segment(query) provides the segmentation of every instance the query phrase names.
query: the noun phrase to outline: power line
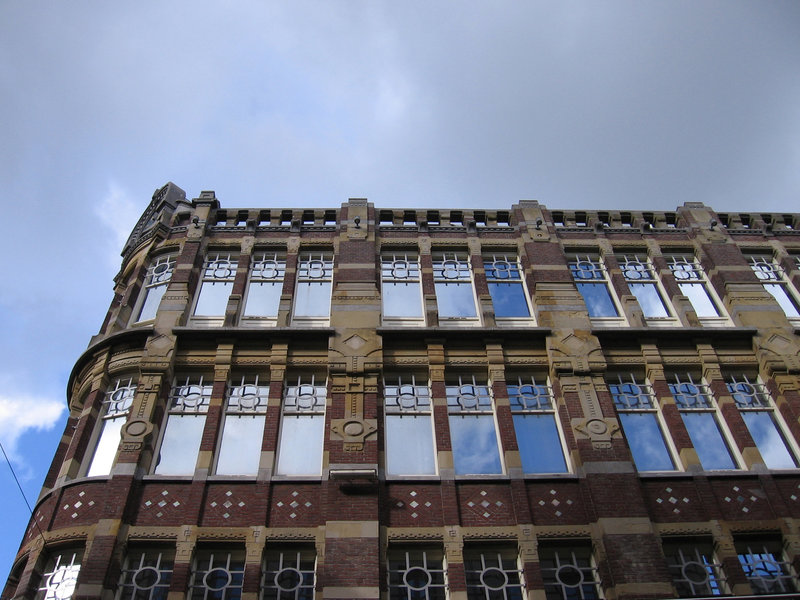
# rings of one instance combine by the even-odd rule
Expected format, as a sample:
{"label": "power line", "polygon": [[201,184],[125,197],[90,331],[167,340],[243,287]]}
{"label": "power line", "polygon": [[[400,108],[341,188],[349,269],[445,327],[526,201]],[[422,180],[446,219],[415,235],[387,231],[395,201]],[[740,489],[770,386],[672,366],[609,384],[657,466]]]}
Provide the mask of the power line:
{"label": "power line", "polygon": [[42,540],[43,548],[47,548],[45,539],[42,531],[38,523],[34,517],[33,511],[16,474],[12,464],[1,442],[0,443],[0,447],[14,479],[26,505],[31,515],[32,520],[37,529]]}

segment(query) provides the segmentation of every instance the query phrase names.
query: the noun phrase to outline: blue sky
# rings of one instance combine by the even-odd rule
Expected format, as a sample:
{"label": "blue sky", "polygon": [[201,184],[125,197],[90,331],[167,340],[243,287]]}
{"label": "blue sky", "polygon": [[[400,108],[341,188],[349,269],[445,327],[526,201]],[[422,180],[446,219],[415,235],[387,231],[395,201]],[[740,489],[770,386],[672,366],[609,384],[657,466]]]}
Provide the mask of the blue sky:
{"label": "blue sky", "polygon": [[[213,188],[225,207],[335,207],[350,197],[366,197],[381,207],[508,207],[519,199],[537,199],[551,208],[617,208],[670,210],[687,201],[701,201],[719,210],[800,211],[800,4],[793,1],[710,1],[478,2],[473,0],[430,2],[343,1],[131,2],[7,0],[0,5],[0,171],[4,266],[0,291],[0,438],[33,503],[64,425],[66,381],[73,363],[99,328],[111,299],[122,241],[156,189],[171,179],[192,197]],[[27,520],[27,511],[5,464],[0,464],[0,579],[4,582]]]}

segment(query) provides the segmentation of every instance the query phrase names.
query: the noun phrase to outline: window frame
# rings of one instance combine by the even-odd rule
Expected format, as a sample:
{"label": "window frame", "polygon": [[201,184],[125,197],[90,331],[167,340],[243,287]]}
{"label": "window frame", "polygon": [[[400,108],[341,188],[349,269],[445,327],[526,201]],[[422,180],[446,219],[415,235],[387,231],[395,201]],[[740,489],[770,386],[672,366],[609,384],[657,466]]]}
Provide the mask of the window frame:
{"label": "window frame", "polygon": [[[384,375],[383,382],[384,432],[384,466],[387,477],[393,478],[438,476],[438,458],[432,396],[430,383],[426,380],[424,384],[417,384],[416,373],[404,374],[396,374],[390,373]],[[391,428],[389,422],[393,417],[397,417],[401,420],[405,417],[415,420],[425,420],[430,433],[430,459],[432,468],[430,472],[393,472],[389,465],[393,462],[392,455],[393,451],[390,445]],[[413,397],[413,405],[401,399]],[[391,390],[396,388],[398,393],[392,395]],[[410,378],[410,383],[404,383],[404,378]],[[403,392],[406,388],[411,388],[411,393]]]}
{"label": "window frame", "polygon": [[[241,375],[238,384],[234,384],[232,379],[228,382],[223,407],[223,415],[217,450],[215,458],[214,473],[221,476],[238,476],[257,477],[261,464],[261,456],[269,397],[269,382],[259,381],[259,374]],[[229,461],[226,441],[235,436],[231,442],[241,442],[242,438],[248,439],[249,435],[239,432],[231,433],[228,420],[252,419],[254,421],[250,435],[257,444],[256,450],[234,446],[232,463],[237,464],[247,462],[249,470],[231,470],[228,466]],[[249,452],[254,452],[254,456],[249,456]]]}
{"label": "window frame", "polygon": [[[387,552],[386,570],[389,598],[403,598],[407,600],[447,600],[448,578],[446,558],[441,548],[426,546],[402,545],[404,546],[390,546]],[[410,587],[407,575],[413,571],[424,571],[429,581],[424,587]],[[392,568],[402,562],[403,568]]]}
{"label": "window frame", "polygon": [[[334,252],[327,250],[305,250],[298,255],[296,274],[296,279],[294,287],[295,293],[292,306],[292,324],[303,326],[329,326],[330,318],[334,270]],[[317,314],[306,314],[299,312],[300,304],[297,300],[302,297],[304,302],[316,306],[318,302],[320,306]],[[312,293],[314,285],[320,285],[319,297]],[[327,304],[327,312],[322,309],[322,304]],[[301,292],[301,288],[309,290],[307,294]]]}
{"label": "window frame", "polygon": [[[83,549],[64,548],[48,556],[34,600],[64,600],[68,598],[73,598],[77,587],[77,582],[81,569],[84,556]],[[69,557],[69,563],[65,560],[61,560],[65,557]],[[58,591],[62,586],[65,591]],[[70,590],[67,595],[66,590]]]}
{"label": "window frame", "polygon": [[[323,374],[321,385],[317,379],[318,373],[299,373],[292,376],[291,385],[288,375],[284,383],[281,406],[281,413],[277,447],[275,457],[275,476],[282,478],[312,478],[316,479],[322,476],[325,461],[324,452],[326,430],[325,425],[328,399],[327,384],[327,379]],[[282,472],[283,466],[288,464],[283,458],[287,453],[296,450],[289,445],[294,436],[291,432],[287,432],[290,417],[297,419],[303,418],[320,419],[320,423],[314,425],[319,431],[313,430],[314,435],[319,435],[318,468],[312,471],[304,472]],[[309,406],[303,406],[299,399],[309,397],[313,398]],[[308,444],[309,440],[306,436],[303,440],[294,440]],[[303,388],[313,388],[310,392],[304,392]]]}
{"label": "window frame", "polygon": [[[540,475],[567,474],[572,473],[572,467],[569,458],[569,450],[558,410],[558,405],[548,378],[543,376],[544,383],[539,383],[532,373],[527,379],[523,379],[523,375],[517,374],[515,383],[507,376],[506,385],[510,411],[512,418],[520,459],[521,468],[525,477]],[[546,415],[550,416],[559,444],[564,469],[552,471],[534,470],[526,470],[524,457],[528,454],[522,448],[525,442],[521,441],[525,436],[521,436],[521,429],[518,425],[517,416],[532,416],[543,417]],[[531,388],[531,393],[522,392],[523,388]]]}
{"label": "window frame", "polygon": [[[258,327],[273,327],[277,325],[284,285],[287,261],[285,252],[274,250],[259,250],[253,253],[248,270],[247,286],[242,297],[242,304],[240,322],[241,326]],[[274,314],[248,314],[248,303],[252,302],[250,298],[251,291],[255,289],[256,284],[260,287],[270,285],[278,288],[277,299]]]}
{"label": "window frame", "polygon": [[[85,463],[85,477],[109,476],[115,464],[123,429],[131,412],[137,386],[133,377],[128,377],[127,382],[122,378],[117,378],[113,389],[107,390],[104,396],[92,444],[93,450],[91,455]],[[96,462],[103,451],[104,458],[102,463]],[[116,436],[116,446],[114,443]]]}
{"label": "window frame", "polygon": [[[436,250],[432,254],[434,286],[439,324],[454,327],[463,326],[472,327],[481,324],[481,316],[475,287],[473,266],[468,251]],[[458,300],[466,302],[468,288],[474,314],[454,315],[441,314],[445,298],[440,289],[447,289],[448,286],[455,286],[457,290]],[[452,299],[448,298],[446,302],[450,303]]]}
{"label": "window frame", "polygon": [[[490,598],[501,600],[521,600],[527,597],[524,573],[518,551],[514,546],[503,545],[480,547],[472,547],[468,545],[463,548],[463,560],[468,600],[486,600]],[[496,577],[495,582],[501,585],[492,585],[487,582],[487,574],[492,573]],[[480,570],[471,567],[471,563],[480,563]]]}
{"label": "window frame", "polygon": [[[702,326],[723,326],[731,324],[730,318],[725,309],[724,304],[706,275],[705,271],[697,257],[689,255],[674,254],[667,257],[668,265],[682,295],[687,298]],[[694,285],[700,286],[709,302],[716,311],[717,315],[701,315],[698,311],[699,306],[693,300],[693,294],[688,294],[685,288]]]}
{"label": "window frame", "polygon": [[[602,327],[623,326],[627,323],[622,306],[612,284],[608,271],[601,256],[597,254],[572,254],[568,260],[568,267],[574,283],[578,292],[581,296],[586,307],[587,315],[594,326]],[[591,304],[582,290],[582,286],[593,286],[602,287],[606,292],[611,307],[617,313],[614,315],[592,315]]]}
{"label": "window frame", "polygon": [[672,464],[672,469],[644,469],[639,466],[634,448],[629,440],[636,435],[626,429],[623,417],[619,419],[620,425],[631,453],[632,459],[637,471],[647,473],[661,473],[682,471],[683,467],[668,427],[663,417],[661,404],[653,391],[652,387],[646,379],[639,381],[633,373],[628,373],[628,380],[624,380],[622,374],[617,374],[617,382],[607,381],[607,386],[618,416],[629,414],[646,414],[653,415],[654,421],[659,430],[666,456]]}
{"label": "window frame", "polygon": [[[231,548],[213,548],[200,546],[196,548],[192,559],[188,587],[188,600],[231,600],[231,596],[226,592],[238,589],[238,595],[234,595],[233,598],[241,598],[243,586],[246,562],[245,551]],[[228,578],[228,583],[218,588],[211,588],[206,581],[207,576],[215,571],[224,571]],[[217,566],[215,559],[220,555],[224,556],[224,566]],[[208,562],[208,569],[199,569],[201,559]],[[203,572],[202,582],[197,582],[198,576]],[[231,568],[235,566],[241,565],[241,568]]]}
{"label": "window frame", "polygon": [[[723,566],[715,555],[713,539],[697,538],[662,538],[662,546],[668,569],[672,576],[672,581],[679,598],[722,596],[727,595],[729,589]],[[699,572],[706,576],[703,581],[698,577]]]}
{"label": "window frame", "polygon": [[[166,600],[168,594],[174,567],[174,550],[166,547],[134,547],[126,552],[118,584],[118,590],[115,600]],[[137,575],[146,570],[157,573],[157,580],[149,586],[140,586],[137,582]],[[137,556],[138,568],[131,564],[131,560]],[[142,592],[146,592],[146,598],[143,597]],[[151,563],[155,560],[155,565],[145,563]],[[165,566],[169,568],[161,568]]]}
{"label": "window frame", "polygon": [[[381,265],[381,311],[382,323],[394,325],[425,325],[425,315],[424,296],[422,286],[422,270],[417,252],[397,250],[393,251],[386,250],[382,252],[380,257]],[[396,286],[402,286],[410,289],[414,286],[417,286],[416,303],[419,309],[419,315],[392,315],[386,313],[388,290]],[[413,296],[413,292],[407,295]]]}
{"label": "window frame", "polygon": [[[132,312],[131,325],[138,325],[154,321],[157,316],[159,307],[175,271],[177,254],[161,254],[153,258],[146,271],[142,286]],[[148,305],[148,299],[154,298],[153,294],[158,294],[158,301],[148,306],[154,307],[152,316],[141,317]]]}
{"label": "window frame", "polygon": [[[774,257],[762,254],[749,254],[748,259],[751,269],[764,288],[781,308],[788,321],[795,326],[800,325],[800,299],[797,291],[789,281],[783,268]],[[788,305],[795,314],[787,314],[787,307],[773,291],[773,289],[782,291]]]}
{"label": "window frame", "polygon": [[[212,250],[206,254],[193,301],[190,320],[192,324],[207,326],[219,326],[223,325],[228,304],[238,269],[238,253],[225,250]],[[207,292],[205,296],[202,291],[212,289],[219,284],[228,293],[221,313],[209,314],[198,314],[204,297],[208,299],[213,292]],[[217,291],[214,297],[205,301],[215,305],[221,301],[222,292]]]}
{"label": "window frame", "polygon": [[[651,261],[649,255],[635,254],[623,254],[616,256],[623,277],[630,292],[636,299],[642,313],[645,323],[650,326],[674,326],[679,324],[673,308],[668,300],[667,295]],[[665,313],[664,315],[647,315],[649,308],[645,300],[645,291],[652,289]],[[637,293],[636,289],[642,290],[641,294]],[[635,289],[634,286],[643,286]]]}
{"label": "window frame", "polygon": [[[522,265],[516,252],[496,251],[498,252],[485,252],[483,256],[484,270],[493,308],[495,323],[499,326],[528,326],[534,323],[534,313],[532,301],[525,280],[525,275]],[[497,300],[492,290],[510,286],[518,287],[528,314],[524,315],[498,316],[497,311]],[[499,269],[498,265],[506,265]],[[498,287],[493,288],[493,284]]]}
{"label": "window frame", "polygon": [[[583,543],[577,540],[568,542],[564,541],[555,541],[551,543],[540,543],[538,550],[539,558],[545,596],[549,600],[556,598],[560,600],[571,600],[576,597],[564,588],[569,588],[576,591],[581,599],[591,600],[603,598],[597,563],[590,543]],[[577,585],[569,585],[563,577],[564,573],[571,572],[574,578],[576,570],[579,574],[580,579]],[[595,589],[593,594],[587,595],[584,587]],[[551,560],[553,567],[544,567],[545,560]],[[552,577],[548,574],[552,570]]]}
{"label": "window frame", "polygon": [[[286,600],[288,594],[293,593],[290,600],[303,600],[307,598],[313,599],[315,594],[317,563],[317,556],[314,548],[300,545],[282,545],[267,547],[262,555],[259,593],[258,600]],[[278,580],[280,573],[294,577],[299,580],[295,586],[290,588],[283,588]],[[271,570],[270,565],[277,559],[278,566],[277,570]],[[271,585],[267,585],[268,576],[273,575]],[[285,560],[293,555],[295,555],[290,563]],[[310,569],[306,568],[309,562],[313,563]],[[267,592],[274,589],[272,593]],[[306,594],[310,591],[310,596]]]}
{"label": "window frame", "polygon": [[[778,583],[781,588],[778,594],[797,592],[800,587],[798,583],[798,578],[790,562],[786,558],[783,546],[778,538],[742,538],[734,541],[738,560],[754,594],[770,594],[777,593],[763,585],[764,581],[768,579]],[[767,578],[751,573],[765,573],[770,571],[768,563],[772,564],[781,574],[772,578]],[[785,585],[785,580],[791,584],[788,590]],[[758,560],[748,561],[747,556]],[[757,568],[757,565],[765,565],[761,568]],[[759,551],[757,545],[761,546]],[[757,550],[753,550],[754,546]]]}

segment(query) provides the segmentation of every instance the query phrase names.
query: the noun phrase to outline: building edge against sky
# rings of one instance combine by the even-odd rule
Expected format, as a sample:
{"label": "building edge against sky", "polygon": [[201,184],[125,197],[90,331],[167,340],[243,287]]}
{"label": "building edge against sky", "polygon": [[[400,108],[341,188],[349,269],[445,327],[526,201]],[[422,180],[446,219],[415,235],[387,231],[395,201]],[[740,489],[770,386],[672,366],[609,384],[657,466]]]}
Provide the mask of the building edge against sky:
{"label": "building edge against sky", "polygon": [[505,210],[382,209],[363,199],[351,199],[338,209],[224,208],[211,191],[191,201],[172,182],[157,191],[125,245],[113,300],[100,332],[75,364],[68,386],[69,420],[1,598],[250,598],[585,598],[630,599],[791,594],[797,591],[800,562],[800,214],[724,213],[691,201],[673,211],[556,210],[525,200]]}

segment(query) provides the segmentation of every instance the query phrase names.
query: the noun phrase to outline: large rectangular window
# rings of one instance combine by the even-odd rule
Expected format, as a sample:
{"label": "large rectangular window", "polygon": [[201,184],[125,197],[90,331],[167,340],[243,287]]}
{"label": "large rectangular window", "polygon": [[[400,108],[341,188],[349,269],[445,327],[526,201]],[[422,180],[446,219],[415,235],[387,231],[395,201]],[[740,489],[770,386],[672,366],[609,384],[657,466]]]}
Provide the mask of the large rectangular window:
{"label": "large rectangular window", "polygon": [[479,549],[465,548],[463,556],[468,600],[522,600],[526,597],[523,576],[516,549],[509,547],[492,547]]}
{"label": "large rectangular window", "polygon": [[398,375],[389,375],[384,378],[386,472],[390,475],[434,475],[436,471],[431,400],[429,387],[427,381],[418,381],[414,374],[404,376]]}
{"label": "large rectangular window", "polygon": [[682,375],[675,374],[675,382],[668,384],[672,395],[702,466],[706,470],[736,469],[737,465],[732,455],[728,441],[720,426],[716,404],[707,385],[694,382],[689,373]]}
{"label": "large rectangular window", "polygon": [[507,383],[507,387],[510,405],[523,471],[530,474],[541,473],[562,473],[568,471],[565,456],[563,438],[555,407],[551,388],[546,382],[546,378],[542,378],[543,383],[537,382],[533,376],[525,378],[519,376]]}
{"label": "large rectangular window", "polygon": [[207,254],[201,275],[201,281],[193,313],[194,321],[210,324],[219,325],[223,323],[227,305],[233,286],[238,264],[237,256],[229,252],[214,252]]}
{"label": "large rectangular window", "polygon": [[100,421],[100,432],[93,456],[87,471],[87,476],[108,475],[111,471],[121,438],[121,430],[126,421],[133,402],[136,386],[131,377],[127,379],[118,379],[115,383],[113,388],[106,393],[103,403]]}
{"label": "large rectangular window", "polygon": [[187,376],[173,386],[168,403],[168,412],[155,469],[155,474],[172,475],[193,475],[195,469],[203,430],[211,396],[212,386],[204,382],[203,376]]}
{"label": "large rectangular window", "polygon": [[491,296],[496,320],[500,323],[505,319],[529,319],[531,315],[529,300],[523,278],[522,270],[516,255],[504,253],[495,253],[484,256],[484,263],[487,282]]}
{"label": "large rectangular window", "polygon": [[258,252],[253,255],[250,269],[247,289],[244,300],[244,306],[242,316],[242,323],[246,325],[276,325],[286,268],[286,260],[284,256],[276,252]]}
{"label": "large rectangular window", "polygon": [[228,388],[219,454],[216,469],[216,474],[227,475],[257,475],[259,466],[262,442],[268,401],[269,387],[267,383],[259,381],[258,375],[243,376],[235,383],[231,383]]}
{"label": "large rectangular window", "polygon": [[619,317],[619,312],[613,298],[606,270],[602,262],[596,257],[586,256],[578,256],[573,260],[569,262],[569,267],[577,288],[584,299],[590,318]]}
{"label": "large rectangular window", "polygon": [[775,260],[764,256],[753,255],[749,257],[750,265],[756,276],[761,282],[765,290],[769,292],[780,306],[787,317],[792,320],[800,320],[800,303],[787,280],[783,269]]}
{"label": "large rectangular window", "polygon": [[475,376],[459,376],[448,380],[446,390],[452,451],[456,475],[477,474],[501,474],[503,471],[496,426],[493,401],[488,384],[484,381],[479,383]]}
{"label": "large rectangular window", "polygon": [[409,546],[404,548],[389,548],[387,559],[387,575],[390,600],[445,600],[447,596],[447,585],[446,572],[442,551],[438,548]]}
{"label": "large rectangular window", "polygon": [[173,570],[174,552],[166,549],[156,549],[132,549],[128,551],[120,578],[118,600],[167,600]]}
{"label": "large rectangular window", "polygon": [[462,320],[477,321],[478,317],[470,262],[467,254],[459,252],[438,252],[433,255],[433,270],[439,320]]}
{"label": "large rectangular window", "polygon": [[599,580],[596,566],[592,555],[591,548],[588,544],[542,544],[539,549],[540,566],[544,583],[545,596],[547,600],[597,600],[601,598],[599,588]]}
{"label": "large rectangular window", "polygon": [[669,260],[669,266],[682,294],[688,298],[698,318],[703,319],[714,319],[723,315],[720,308],[721,304],[706,278],[703,268],[695,257],[671,256]]}
{"label": "large rectangular window", "polygon": [[662,471],[673,470],[675,466],[665,436],[658,409],[658,405],[651,388],[647,383],[638,381],[631,375],[628,381],[619,376],[617,382],[609,382],[608,387],[613,399],[626,438],[638,471]]}
{"label": "large rectangular window", "polygon": [[382,302],[382,312],[384,321],[408,321],[416,323],[421,323],[424,317],[419,259],[415,254],[404,252],[385,253],[381,256]]}
{"label": "large rectangular window", "polygon": [[327,389],[325,379],[305,374],[286,382],[282,410],[281,427],[276,472],[280,475],[321,475]]}
{"label": "large rectangular window", "polygon": [[727,592],[721,564],[715,560],[712,540],[694,539],[664,540],[663,549],[674,586],[680,598],[719,596]]}
{"label": "large rectangular window", "polygon": [[232,551],[221,549],[198,549],[193,560],[190,583],[189,600],[241,600],[244,576],[245,558],[245,551]]}
{"label": "large rectangular window", "polygon": [[289,547],[269,548],[265,553],[262,565],[261,593],[260,600],[314,600],[316,554],[313,548],[297,547]]}
{"label": "large rectangular window", "polygon": [[646,257],[635,255],[627,255],[620,257],[619,262],[623,275],[632,294],[636,297],[645,318],[650,319],[662,319],[671,317],[652,266]]}
{"label": "large rectangular window", "polygon": [[327,324],[329,319],[332,289],[333,271],[333,255],[329,252],[306,252],[300,255],[297,272],[297,280],[295,291],[293,319],[297,322],[311,324]]}
{"label": "large rectangular window", "polygon": [[155,318],[161,300],[164,295],[175,268],[175,257],[171,255],[165,255],[157,258],[149,266],[145,277],[143,290],[140,295],[141,299],[136,310],[135,322],[149,321]]}
{"label": "large rectangular window", "polygon": [[780,416],[775,407],[765,386],[758,381],[751,381],[746,375],[742,376],[731,375],[728,379],[727,387],[732,396],[763,459],[766,466],[771,469],[792,469],[797,466],[797,462],[789,448]]}

